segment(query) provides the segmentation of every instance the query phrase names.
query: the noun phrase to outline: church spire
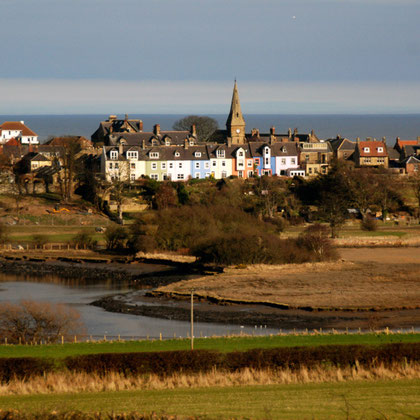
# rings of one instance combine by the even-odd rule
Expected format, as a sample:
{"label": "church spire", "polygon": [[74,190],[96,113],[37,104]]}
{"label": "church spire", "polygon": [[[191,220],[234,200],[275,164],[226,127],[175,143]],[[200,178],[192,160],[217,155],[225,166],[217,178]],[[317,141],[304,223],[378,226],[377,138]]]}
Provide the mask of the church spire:
{"label": "church spire", "polygon": [[238,90],[236,79],[235,80],[230,111],[226,124],[228,135],[232,140],[232,144],[243,144],[245,141],[245,121],[241,109]]}

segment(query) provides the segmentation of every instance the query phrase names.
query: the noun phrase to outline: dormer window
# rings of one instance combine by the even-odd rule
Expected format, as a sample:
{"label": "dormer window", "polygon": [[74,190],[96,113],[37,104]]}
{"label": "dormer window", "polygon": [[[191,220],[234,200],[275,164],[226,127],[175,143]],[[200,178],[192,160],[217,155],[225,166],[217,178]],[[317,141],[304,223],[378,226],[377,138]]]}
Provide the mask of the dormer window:
{"label": "dormer window", "polygon": [[158,159],[159,157],[159,152],[150,152],[150,154],[149,155],[151,159]]}
{"label": "dormer window", "polygon": [[377,149],[378,153],[383,153],[384,150],[383,147],[378,147]]}
{"label": "dormer window", "polygon": [[368,147],[364,147],[363,151],[366,153],[370,153],[370,148]]}
{"label": "dormer window", "polygon": [[112,150],[110,153],[110,159],[114,160],[118,159],[118,151]]}
{"label": "dormer window", "polygon": [[201,152],[195,152],[194,155],[196,157],[201,157]]}
{"label": "dormer window", "polygon": [[151,141],[152,145],[152,146],[156,146],[160,144],[159,143],[157,140],[154,139]]}
{"label": "dormer window", "polygon": [[270,153],[269,150],[269,149],[267,146],[264,150],[264,154],[267,155]]}
{"label": "dormer window", "polygon": [[195,142],[194,144],[194,140],[190,139],[189,141],[189,145],[192,146],[194,146]]}
{"label": "dormer window", "polygon": [[175,151],[174,154],[175,157],[179,157],[180,155],[181,154],[177,151]]}
{"label": "dormer window", "polygon": [[136,151],[127,151],[127,158],[130,159],[138,159],[138,152]]}
{"label": "dormer window", "polygon": [[171,141],[168,139],[165,140],[165,145],[168,146],[172,145],[171,144]]}
{"label": "dormer window", "polygon": [[219,158],[224,158],[225,156],[225,150],[217,150],[216,155]]}
{"label": "dormer window", "polygon": [[238,154],[239,157],[243,157],[244,156],[244,152],[243,151],[239,151]]}
{"label": "dormer window", "polygon": [[286,152],[286,148],[284,146],[281,148],[281,152],[284,153]]}

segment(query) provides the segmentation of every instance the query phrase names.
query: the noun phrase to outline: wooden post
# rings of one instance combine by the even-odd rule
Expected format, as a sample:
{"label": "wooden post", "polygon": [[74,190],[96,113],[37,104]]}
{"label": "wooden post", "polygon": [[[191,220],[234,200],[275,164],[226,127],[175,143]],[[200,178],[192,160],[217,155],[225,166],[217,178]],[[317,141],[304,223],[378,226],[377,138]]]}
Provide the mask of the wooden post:
{"label": "wooden post", "polygon": [[192,288],[191,293],[191,316],[190,323],[191,331],[190,329],[191,341],[191,350],[195,349],[194,348],[194,322],[193,318],[194,314],[193,297],[194,290]]}
{"label": "wooden post", "polygon": [[63,346],[64,342],[64,337],[62,334],[61,339],[61,343]]}
{"label": "wooden post", "polygon": [[160,341],[162,341],[162,333],[160,333],[159,338]]}

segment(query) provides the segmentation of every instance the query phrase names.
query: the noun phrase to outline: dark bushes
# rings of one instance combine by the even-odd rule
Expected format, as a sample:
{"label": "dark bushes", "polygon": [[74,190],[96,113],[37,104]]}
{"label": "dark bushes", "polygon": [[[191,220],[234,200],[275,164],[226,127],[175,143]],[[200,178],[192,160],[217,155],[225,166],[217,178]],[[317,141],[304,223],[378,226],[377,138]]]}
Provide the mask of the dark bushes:
{"label": "dark bushes", "polygon": [[[156,374],[162,376],[178,373],[193,373],[208,372],[215,368],[226,371],[237,371],[245,368],[262,369],[281,369],[285,368],[296,369],[303,367],[311,368],[319,365],[334,366],[376,366],[382,364],[386,366],[390,366],[395,363],[403,363],[420,362],[420,345],[416,343],[393,343],[380,346],[348,345],[338,345],[266,349],[255,349],[242,352],[223,353],[209,350],[131,353],[117,353],[84,355],[65,358],[61,367],[76,372],[94,373],[100,375],[104,375],[110,372],[117,372],[127,375]],[[12,377],[23,378],[42,375],[54,369],[54,363],[48,359],[26,358],[0,358],[0,382],[9,381]]]}
{"label": "dark bushes", "polygon": [[103,375],[108,372],[115,371],[129,375],[133,375],[153,373],[160,375],[168,375],[181,372],[192,373],[207,372],[214,368],[229,371],[234,371],[246,368],[263,369],[279,369],[284,368],[297,369],[304,366],[310,368],[322,364],[337,366],[350,366],[358,364],[362,366],[369,366],[382,364],[388,366],[394,363],[420,361],[420,346],[416,343],[400,343],[378,346],[351,345],[347,346],[340,345],[267,349],[256,349],[243,352],[220,353],[215,351],[199,350],[193,352],[187,351],[181,351],[146,353],[107,354],[87,355],[67,358],[64,363],[69,370]]}
{"label": "dark bushes", "polygon": [[42,358],[35,358],[27,357],[25,358],[0,358],[0,382],[7,382],[14,378],[21,379],[38,376],[42,376],[44,373],[52,371],[54,368],[54,364],[51,360]]}
{"label": "dark bushes", "polygon": [[367,231],[376,231],[378,226],[377,225],[377,220],[371,216],[369,215],[365,217],[364,217],[360,224],[362,230]]}

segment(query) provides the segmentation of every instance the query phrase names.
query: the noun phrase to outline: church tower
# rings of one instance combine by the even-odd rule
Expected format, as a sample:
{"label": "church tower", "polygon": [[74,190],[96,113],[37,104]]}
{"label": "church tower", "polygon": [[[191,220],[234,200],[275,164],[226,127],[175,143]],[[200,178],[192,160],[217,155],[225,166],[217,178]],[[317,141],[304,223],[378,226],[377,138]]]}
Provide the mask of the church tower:
{"label": "church tower", "polygon": [[228,141],[232,144],[245,144],[245,121],[243,117],[240,105],[238,90],[236,81],[235,79],[230,112],[226,124],[228,135]]}

